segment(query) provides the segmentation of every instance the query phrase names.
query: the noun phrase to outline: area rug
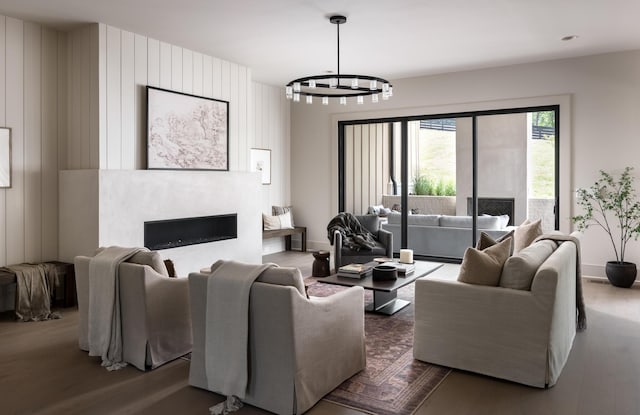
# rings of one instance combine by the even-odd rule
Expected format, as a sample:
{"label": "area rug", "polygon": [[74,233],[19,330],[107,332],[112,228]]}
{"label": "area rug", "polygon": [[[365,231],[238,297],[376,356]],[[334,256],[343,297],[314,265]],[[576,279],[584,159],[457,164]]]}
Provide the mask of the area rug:
{"label": "area rug", "polygon": [[[409,415],[414,413],[418,408],[446,377],[451,369],[426,363],[413,359],[413,304],[390,317],[365,312],[365,326],[367,357],[366,369],[344,382],[323,399],[331,402],[356,409],[363,412],[380,415]],[[347,288],[339,286],[321,283],[321,279],[306,278],[308,295],[320,297],[327,296]],[[398,297],[413,301],[414,283],[398,290]],[[372,292],[368,290],[365,293],[365,303],[372,302]]]}

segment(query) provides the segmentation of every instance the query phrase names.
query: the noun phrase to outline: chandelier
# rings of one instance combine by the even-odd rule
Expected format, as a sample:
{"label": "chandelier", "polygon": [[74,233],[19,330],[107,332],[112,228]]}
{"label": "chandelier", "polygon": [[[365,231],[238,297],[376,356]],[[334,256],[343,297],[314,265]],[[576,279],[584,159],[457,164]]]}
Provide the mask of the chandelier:
{"label": "chandelier", "polygon": [[337,73],[331,74],[309,76],[296,79],[287,84],[285,90],[287,99],[299,102],[303,96],[307,104],[312,104],[314,97],[320,99],[323,105],[329,105],[329,99],[339,99],[340,104],[347,105],[347,98],[356,98],[357,104],[364,104],[364,96],[371,96],[371,102],[377,103],[380,95],[383,100],[388,100],[393,94],[392,85],[385,79],[379,77],[364,75],[346,75],[340,73],[340,25],[346,23],[347,17],[339,15],[330,16],[329,21],[337,26]]}

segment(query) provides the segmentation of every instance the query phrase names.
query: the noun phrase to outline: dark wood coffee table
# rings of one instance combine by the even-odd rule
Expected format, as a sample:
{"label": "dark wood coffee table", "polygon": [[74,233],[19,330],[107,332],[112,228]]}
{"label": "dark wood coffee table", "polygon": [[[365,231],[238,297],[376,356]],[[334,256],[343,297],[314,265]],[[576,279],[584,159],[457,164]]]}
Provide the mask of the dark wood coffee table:
{"label": "dark wood coffee table", "polygon": [[[415,271],[406,276],[399,276],[395,281],[374,281],[371,275],[360,279],[338,276],[334,274],[328,277],[318,279],[319,282],[345,286],[359,286],[373,291],[373,302],[365,306],[365,311],[378,313],[388,315],[392,315],[410,304],[410,301],[403,300],[397,298],[397,290],[413,282],[419,278],[425,276],[443,266],[443,263],[420,261],[416,261]],[[370,265],[377,265],[373,263]]]}

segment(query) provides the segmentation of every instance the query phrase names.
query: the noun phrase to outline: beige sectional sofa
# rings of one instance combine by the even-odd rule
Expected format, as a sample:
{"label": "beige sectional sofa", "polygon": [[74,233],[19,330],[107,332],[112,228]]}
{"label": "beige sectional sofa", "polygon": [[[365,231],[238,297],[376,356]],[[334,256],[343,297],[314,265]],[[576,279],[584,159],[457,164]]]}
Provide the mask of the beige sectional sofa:
{"label": "beige sectional sofa", "polygon": [[[554,241],[539,241],[510,258],[503,269],[498,287],[459,283],[452,274],[439,276],[438,271],[415,282],[415,322],[414,357],[419,360],[487,375],[541,388],[555,384],[568,358],[576,331],[576,268],[577,246],[572,242],[563,242],[556,249]],[[571,235],[578,237],[578,232]]]}

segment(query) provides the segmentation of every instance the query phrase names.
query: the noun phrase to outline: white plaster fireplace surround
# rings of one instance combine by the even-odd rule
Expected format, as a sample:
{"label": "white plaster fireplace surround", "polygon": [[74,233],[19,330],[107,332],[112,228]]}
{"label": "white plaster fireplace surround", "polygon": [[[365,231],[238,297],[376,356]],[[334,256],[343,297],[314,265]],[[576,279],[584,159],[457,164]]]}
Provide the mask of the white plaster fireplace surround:
{"label": "white plaster fireplace surround", "polygon": [[255,198],[261,191],[260,176],[256,173],[236,172],[137,170],[62,170],[59,177],[60,199],[60,242],[60,260],[71,262],[76,255],[91,255],[98,246],[144,246],[144,222],[149,221],[237,213],[237,238],[174,248],[159,251],[164,259],[173,259],[178,276],[182,276],[210,265],[218,259],[232,259],[254,263],[261,263],[262,246],[261,229],[261,209]]}

